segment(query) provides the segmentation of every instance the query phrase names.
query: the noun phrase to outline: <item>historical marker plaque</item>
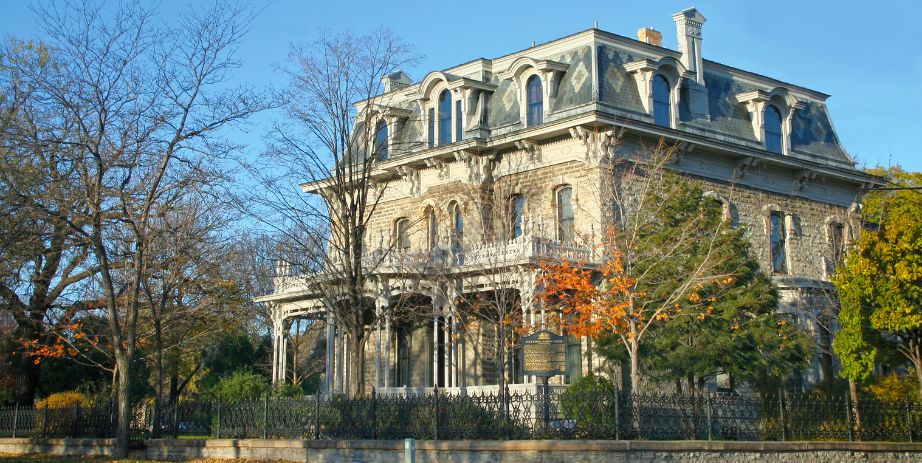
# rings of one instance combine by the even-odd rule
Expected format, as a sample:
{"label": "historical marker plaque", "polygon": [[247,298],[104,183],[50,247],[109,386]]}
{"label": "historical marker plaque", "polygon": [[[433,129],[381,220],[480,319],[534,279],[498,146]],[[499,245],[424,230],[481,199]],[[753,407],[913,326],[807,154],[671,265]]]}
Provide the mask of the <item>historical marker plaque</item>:
{"label": "historical marker plaque", "polygon": [[566,374],[566,337],[544,330],[522,338],[523,354],[523,374],[545,377]]}

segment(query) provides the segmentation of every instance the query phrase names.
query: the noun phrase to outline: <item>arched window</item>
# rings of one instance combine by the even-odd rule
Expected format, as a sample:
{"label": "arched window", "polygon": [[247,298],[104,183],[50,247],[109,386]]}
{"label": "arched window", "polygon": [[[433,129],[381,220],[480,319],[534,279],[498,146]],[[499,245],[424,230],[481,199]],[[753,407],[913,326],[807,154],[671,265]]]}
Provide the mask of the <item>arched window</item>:
{"label": "arched window", "polygon": [[511,197],[510,206],[511,230],[511,238],[514,239],[521,237],[523,235],[524,227],[524,215],[525,199],[523,195],[515,195]]}
{"label": "arched window", "polygon": [[462,243],[464,227],[462,212],[460,205],[455,202],[449,205],[449,211],[451,223],[450,244],[451,252],[454,263],[459,265],[463,263]]}
{"label": "arched window", "polygon": [[410,248],[409,227],[409,220],[406,218],[399,218],[395,225],[395,245],[398,250],[407,250]]}
{"label": "arched window", "polygon": [[428,247],[430,251],[435,250],[438,246],[438,226],[435,213],[433,209],[429,208],[426,214]]}
{"label": "arched window", "polygon": [[462,140],[463,136],[463,119],[462,104],[461,100],[455,101],[455,141],[457,142]]}
{"label": "arched window", "polygon": [[527,111],[527,126],[531,127],[539,125],[543,123],[543,92],[541,79],[536,75],[532,75],[527,81],[526,89]]}
{"label": "arched window", "polygon": [[457,203],[453,203],[450,207],[451,220],[452,224],[452,248],[460,248],[460,245],[463,238],[464,226],[462,211],[460,205]]}
{"label": "arched window", "polygon": [[428,127],[428,148],[433,148],[435,145],[435,116],[433,108],[429,108],[427,113]]}
{"label": "arched window", "polygon": [[775,106],[771,105],[766,105],[764,112],[764,120],[765,146],[766,150],[773,153],[782,154],[783,149],[782,146],[782,133],[781,114]]}
{"label": "arched window", "polygon": [[770,254],[773,274],[788,274],[786,251],[786,234],[785,219],[781,212],[777,211],[771,211],[769,218]]}
{"label": "arched window", "polygon": [[378,122],[375,133],[374,153],[378,161],[383,161],[388,159],[388,127],[384,120]]}
{"label": "arched window", "polygon": [[569,186],[565,186],[558,189],[556,194],[557,206],[557,223],[558,239],[562,242],[572,242],[574,239],[574,211],[572,205],[572,188]]}
{"label": "arched window", "polygon": [[670,88],[667,80],[661,74],[656,74],[653,80],[653,110],[655,123],[660,126],[671,127],[671,115]]}
{"label": "arched window", "polygon": [[438,135],[439,145],[446,145],[452,143],[452,126],[451,122],[452,118],[452,102],[451,95],[449,90],[445,90],[439,95],[438,106],[438,127],[439,133]]}

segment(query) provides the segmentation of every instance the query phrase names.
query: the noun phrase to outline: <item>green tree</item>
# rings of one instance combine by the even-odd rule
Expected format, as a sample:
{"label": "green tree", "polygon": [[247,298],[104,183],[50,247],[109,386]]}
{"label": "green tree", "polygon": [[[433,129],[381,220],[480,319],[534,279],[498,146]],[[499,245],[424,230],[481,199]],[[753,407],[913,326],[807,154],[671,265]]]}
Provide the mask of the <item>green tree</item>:
{"label": "green tree", "polygon": [[266,376],[254,372],[248,368],[241,368],[228,375],[223,377],[213,386],[208,390],[206,395],[214,399],[229,402],[235,402],[247,400],[255,400],[265,396],[270,391],[271,387],[269,380]]}
{"label": "green tree", "polygon": [[886,177],[891,185],[906,188],[871,191],[863,198],[862,219],[865,224],[855,245],[848,251],[844,264],[839,267],[833,280],[837,288],[841,305],[839,316],[840,330],[834,338],[833,347],[843,364],[841,375],[853,383],[867,380],[881,351],[890,345],[905,357],[912,366],[922,388],[922,219],[922,191],[913,188],[922,187],[922,173],[907,172],[898,167],[872,169],[871,173]]}
{"label": "green tree", "polygon": [[769,277],[762,271],[752,253],[751,244],[745,236],[744,227],[726,231],[728,257],[722,262],[723,273],[736,275],[734,284],[723,289],[722,295],[715,298],[711,305],[713,309],[706,317],[671,317],[654,334],[649,362],[652,368],[664,373],[667,378],[676,381],[677,389],[681,388],[680,381],[685,378],[689,392],[699,391],[705,380],[719,373],[729,373],[733,379],[750,380],[759,390],[775,389],[779,378],[788,372],[806,367],[810,353],[810,342],[805,333],[783,315],[777,312],[778,293]]}
{"label": "green tree", "polygon": [[[630,362],[630,387],[636,392],[639,384],[641,347],[666,325],[686,326],[685,331],[691,337],[701,322],[723,315],[721,311],[740,304],[748,304],[764,312],[774,298],[766,283],[758,284],[758,269],[744,246],[743,231],[732,227],[727,212],[716,198],[702,190],[698,184],[667,169],[676,149],[661,143],[643,164],[626,161],[613,165],[615,185],[603,185],[603,193],[612,199],[612,223],[600,245],[598,269],[589,269],[580,263],[564,262],[543,263],[540,283],[544,305],[560,310],[563,323],[571,334],[597,337],[613,333],[624,346]],[[717,365],[691,365],[689,372],[714,371]],[[714,332],[731,333],[729,327],[722,329],[717,321]],[[726,343],[725,334],[715,336],[714,342]],[[689,368],[684,359],[676,358],[674,364]],[[688,354],[697,346],[689,345]],[[732,351],[731,344],[722,347]],[[744,326],[745,319],[736,322]]]}

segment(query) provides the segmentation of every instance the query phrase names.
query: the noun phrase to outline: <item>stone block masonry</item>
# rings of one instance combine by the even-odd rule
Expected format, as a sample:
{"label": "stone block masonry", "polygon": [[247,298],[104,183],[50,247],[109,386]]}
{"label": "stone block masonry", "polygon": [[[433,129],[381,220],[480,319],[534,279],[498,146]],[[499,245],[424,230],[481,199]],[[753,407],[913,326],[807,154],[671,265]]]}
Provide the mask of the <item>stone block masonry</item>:
{"label": "stone block masonry", "polygon": [[[418,441],[416,455],[417,463],[513,463],[540,462],[544,463],[597,462],[651,463],[668,462],[699,463],[837,463],[844,462],[897,463],[922,462],[922,444],[901,443],[777,442],[682,441]],[[243,458],[261,460],[279,459],[292,461],[325,463],[340,462],[369,462],[396,463],[404,461],[404,441],[341,440],[337,441],[264,440],[184,440],[153,440],[147,442],[147,458],[154,459],[203,458],[226,459]]]}

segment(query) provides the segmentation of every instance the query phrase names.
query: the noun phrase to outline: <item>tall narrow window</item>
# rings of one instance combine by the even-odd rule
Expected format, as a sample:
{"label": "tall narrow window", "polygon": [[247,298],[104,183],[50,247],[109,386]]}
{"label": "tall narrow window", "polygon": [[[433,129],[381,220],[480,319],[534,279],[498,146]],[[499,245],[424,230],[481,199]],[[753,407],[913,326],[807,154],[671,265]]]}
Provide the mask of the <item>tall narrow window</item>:
{"label": "tall narrow window", "polygon": [[461,100],[455,101],[455,141],[461,141],[463,137],[463,121],[462,104]]}
{"label": "tall narrow window", "polygon": [[782,145],[783,141],[781,117],[780,113],[776,107],[772,105],[766,105],[764,112],[765,146],[766,150],[773,153],[782,154]]}
{"label": "tall narrow window", "polygon": [[383,161],[388,159],[388,127],[384,120],[378,122],[377,126],[376,126],[374,150],[377,160]]}
{"label": "tall narrow window", "polygon": [[572,242],[574,239],[574,211],[572,205],[572,187],[566,186],[558,189],[556,194],[557,204],[558,238],[561,242]]}
{"label": "tall narrow window", "polygon": [[409,229],[409,220],[405,218],[401,218],[396,222],[395,231],[395,242],[397,250],[407,250],[410,248]]}
{"label": "tall narrow window", "polygon": [[787,274],[785,231],[784,218],[781,212],[774,211],[770,215],[770,240],[772,269],[772,273],[779,274]]}
{"label": "tall narrow window", "polygon": [[526,100],[527,98],[527,126],[531,127],[539,125],[543,123],[543,91],[541,79],[537,75],[533,75],[528,79],[526,87],[527,91]]}
{"label": "tall narrow window", "polygon": [[429,208],[426,219],[427,221],[428,246],[429,250],[435,250],[438,246],[438,227],[436,217],[434,211]]}
{"label": "tall narrow window", "polygon": [[579,380],[582,376],[582,355],[580,338],[569,334],[567,335],[566,358],[567,367],[565,381],[568,384],[572,384]]}
{"label": "tall narrow window", "polygon": [[438,105],[439,133],[438,135],[439,145],[446,145],[452,143],[452,126],[451,122],[452,118],[452,102],[451,95],[449,90],[444,90],[440,95]]}
{"label": "tall narrow window", "polygon": [[523,235],[525,197],[521,195],[515,195],[511,197],[510,206],[511,232],[513,240]]}
{"label": "tall narrow window", "polygon": [[449,208],[449,211],[451,219],[451,234],[450,239],[451,251],[457,264],[461,264],[463,258],[461,254],[461,250],[464,230],[464,226],[462,213],[460,205],[457,203],[452,203]]}
{"label": "tall narrow window", "polygon": [[433,149],[435,142],[435,112],[433,108],[428,109],[428,147]]}
{"label": "tall narrow window", "polygon": [[463,237],[464,227],[462,212],[460,207],[456,202],[452,208],[452,222],[453,240],[456,245],[460,245],[461,241]]}
{"label": "tall narrow window", "polygon": [[670,88],[667,80],[661,74],[656,74],[653,80],[653,107],[654,119],[656,124],[665,127],[671,127],[671,113]]}
{"label": "tall narrow window", "polygon": [[834,271],[836,267],[842,260],[844,256],[844,241],[845,237],[844,232],[844,226],[842,223],[834,222],[827,225],[828,229],[828,236],[830,248],[830,259],[831,261],[830,270]]}

